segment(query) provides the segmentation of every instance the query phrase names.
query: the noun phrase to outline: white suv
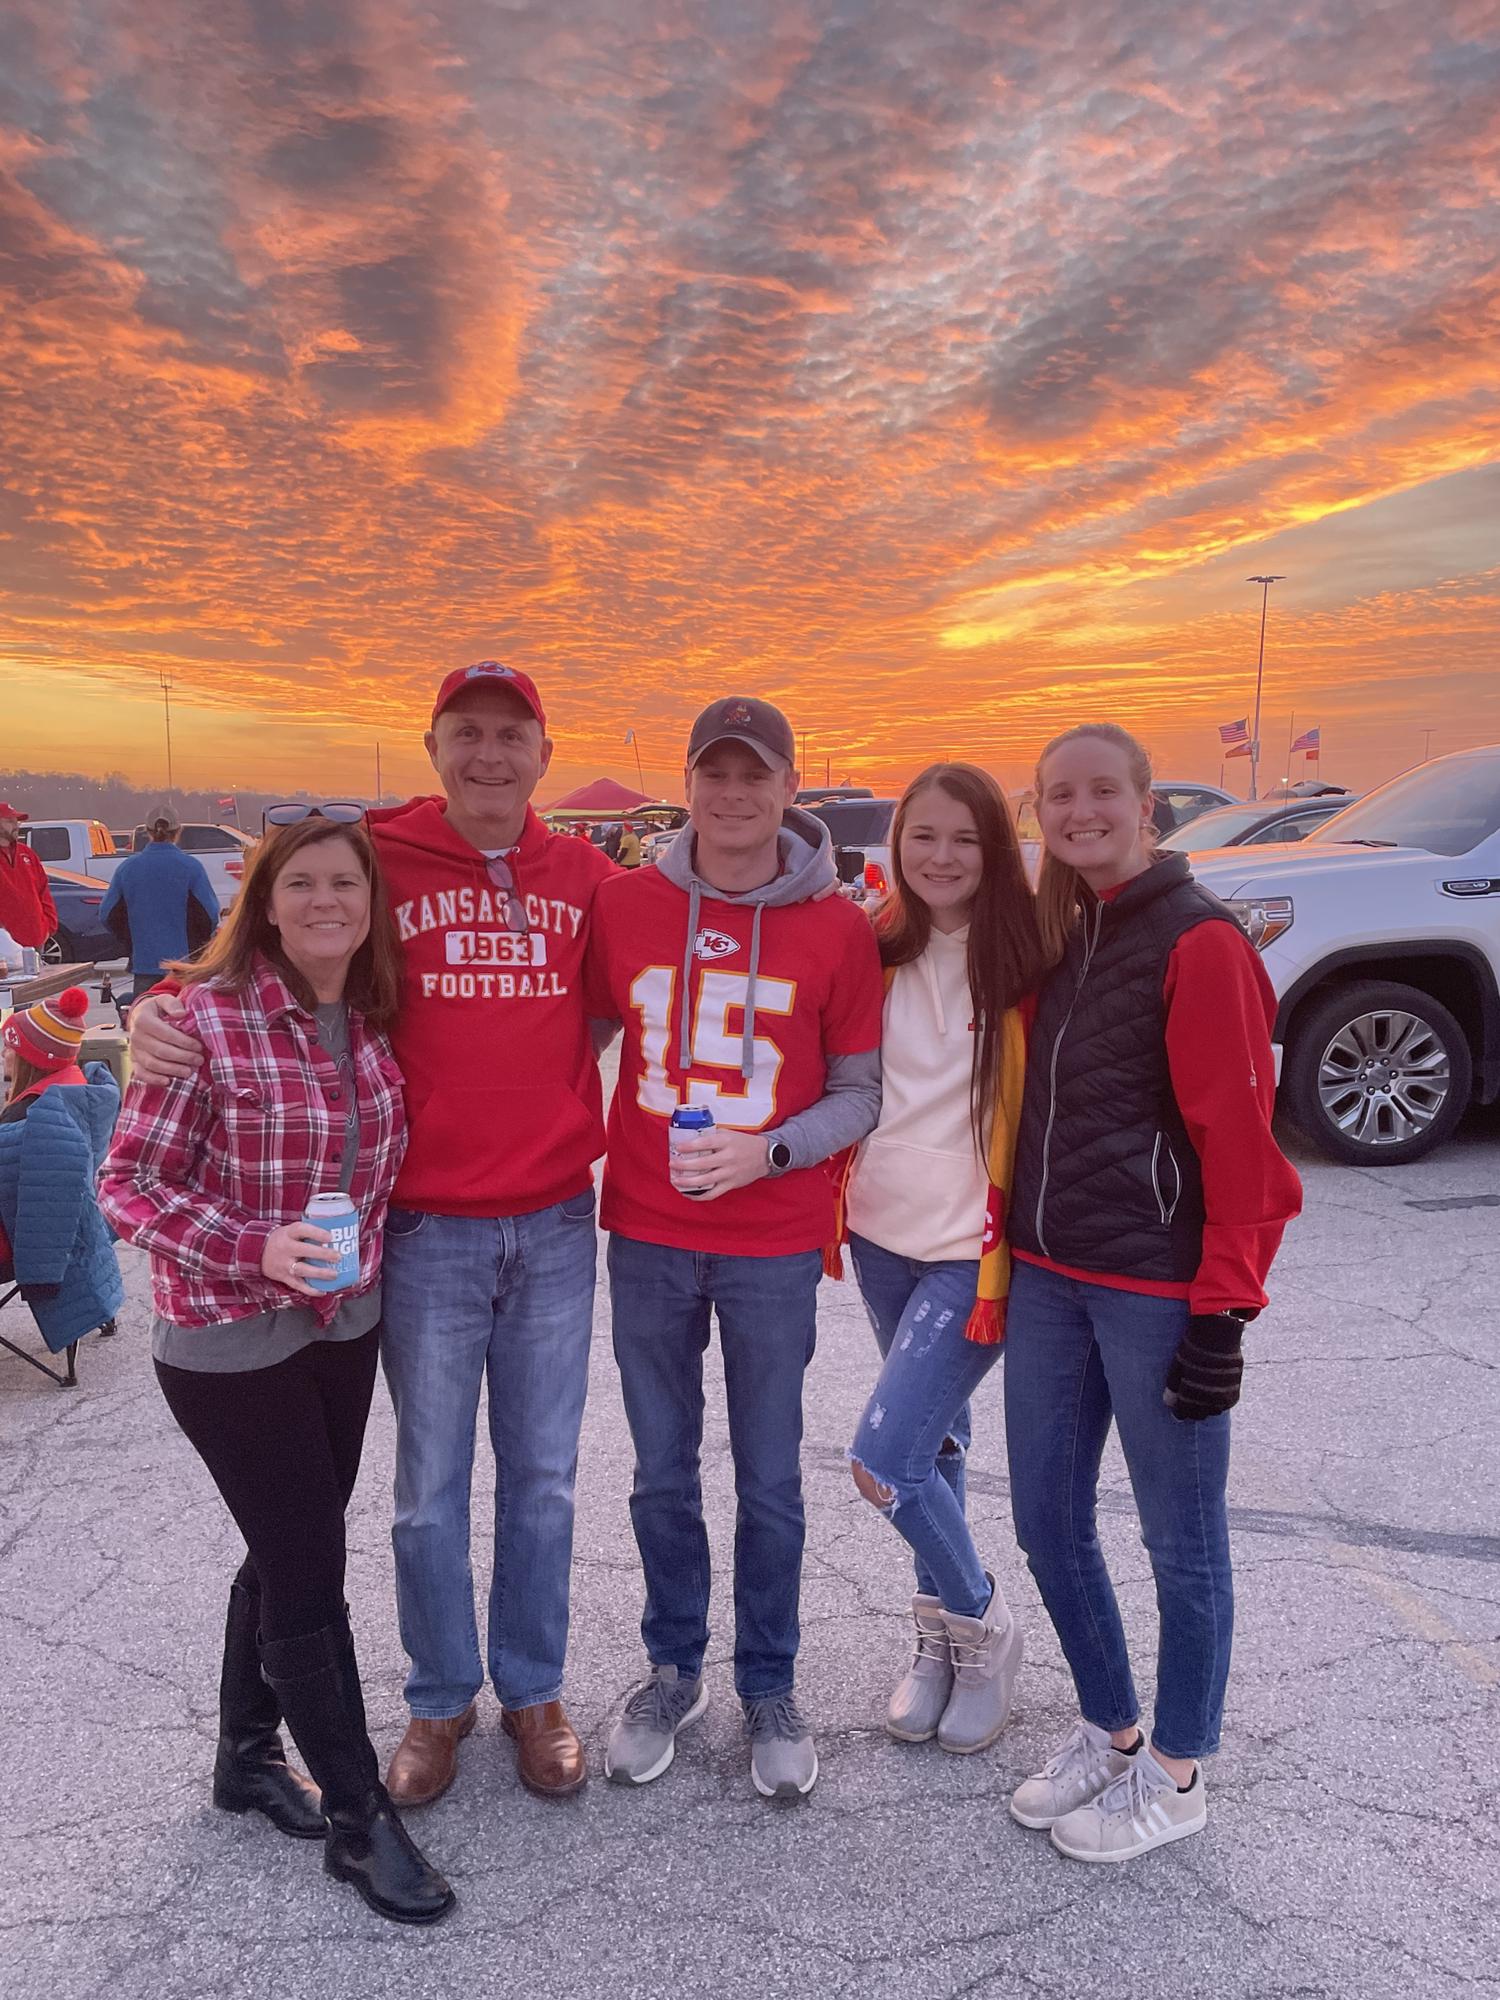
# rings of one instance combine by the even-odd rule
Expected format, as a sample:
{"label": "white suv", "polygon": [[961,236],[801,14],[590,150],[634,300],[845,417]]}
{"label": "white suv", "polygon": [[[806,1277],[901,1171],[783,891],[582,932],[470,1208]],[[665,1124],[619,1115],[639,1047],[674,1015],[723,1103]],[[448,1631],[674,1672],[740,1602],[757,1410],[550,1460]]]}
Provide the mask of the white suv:
{"label": "white suv", "polygon": [[1308,1138],[1334,1160],[1360,1165],[1393,1165],[1419,1159],[1451,1134],[1470,1102],[1489,1103],[1500,1095],[1500,745],[1442,757],[1408,771],[1292,844],[1215,850],[1193,856],[1193,875],[1227,902],[1262,955],[1280,1001],[1275,1036],[1281,1106]]}

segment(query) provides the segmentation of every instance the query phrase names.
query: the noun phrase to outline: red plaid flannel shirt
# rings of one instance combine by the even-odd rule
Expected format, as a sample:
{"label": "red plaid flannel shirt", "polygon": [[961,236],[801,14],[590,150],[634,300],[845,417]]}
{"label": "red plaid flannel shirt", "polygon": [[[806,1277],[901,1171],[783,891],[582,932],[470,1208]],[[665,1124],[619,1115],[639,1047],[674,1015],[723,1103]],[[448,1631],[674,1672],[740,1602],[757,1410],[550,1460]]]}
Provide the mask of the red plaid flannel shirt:
{"label": "red plaid flannel shirt", "polygon": [[99,1181],[100,1205],[122,1238],[149,1250],[155,1310],[175,1324],[192,1327],[228,1322],[285,1306],[309,1306],[326,1325],[341,1301],[367,1291],[379,1277],[382,1224],[408,1139],[402,1081],[387,1040],[350,1009],[349,1036],[359,1114],[359,1147],[350,1193],[360,1217],[361,1266],[356,1286],[313,1300],[272,1283],[260,1272],[262,1253],[273,1230],[301,1218],[312,1194],[337,1190],[347,1111],[337,1066],[316,1041],[315,1023],[267,961],[260,959],[245,990],[236,994],[204,983],[185,989],[182,1028],[203,1040],[204,1064],[196,1077],[158,1086],[131,1082]]}

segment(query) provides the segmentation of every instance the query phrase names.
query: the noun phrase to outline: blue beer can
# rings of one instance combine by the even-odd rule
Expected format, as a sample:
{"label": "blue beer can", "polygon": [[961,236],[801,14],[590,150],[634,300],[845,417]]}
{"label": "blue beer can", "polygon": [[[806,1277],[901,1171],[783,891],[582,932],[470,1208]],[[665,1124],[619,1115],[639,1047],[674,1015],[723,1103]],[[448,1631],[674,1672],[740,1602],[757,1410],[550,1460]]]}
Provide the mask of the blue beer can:
{"label": "blue beer can", "polygon": [[[669,1155],[674,1161],[682,1157],[679,1144],[682,1139],[695,1138],[714,1129],[715,1121],[711,1110],[706,1105],[679,1106],[671,1115],[669,1131]],[[677,1192],[689,1199],[702,1199],[709,1193],[707,1189],[690,1189],[677,1188]]]}
{"label": "blue beer can", "polygon": [[348,1194],[339,1192],[314,1196],[309,1202],[303,1218],[307,1223],[330,1232],[340,1260],[327,1276],[307,1276],[305,1281],[315,1292],[330,1293],[348,1288],[358,1280],[360,1265],[359,1227],[357,1210]]}

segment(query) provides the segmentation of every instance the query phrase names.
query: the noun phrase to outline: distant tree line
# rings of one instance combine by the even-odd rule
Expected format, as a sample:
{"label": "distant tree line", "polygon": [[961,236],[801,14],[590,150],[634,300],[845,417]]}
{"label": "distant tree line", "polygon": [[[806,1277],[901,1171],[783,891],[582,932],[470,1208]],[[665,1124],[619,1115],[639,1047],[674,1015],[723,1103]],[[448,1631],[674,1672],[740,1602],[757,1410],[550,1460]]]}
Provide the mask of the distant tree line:
{"label": "distant tree line", "polygon": [[[127,830],[142,822],[148,809],[168,798],[182,820],[237,824],[250,833],[260,832],[263,807],[278,800],[310,798],[312,794],[283,791],[270,792],[225,788],[219,792],[139,787],[117,771],[100,778],[77,773],[12,770],[0,770],[0,797],[35,819],[97,819],[113,830]],[[236,810],[226,810],[221,802],[231,797]],[[361,797],[357,792],[341,796]]]}

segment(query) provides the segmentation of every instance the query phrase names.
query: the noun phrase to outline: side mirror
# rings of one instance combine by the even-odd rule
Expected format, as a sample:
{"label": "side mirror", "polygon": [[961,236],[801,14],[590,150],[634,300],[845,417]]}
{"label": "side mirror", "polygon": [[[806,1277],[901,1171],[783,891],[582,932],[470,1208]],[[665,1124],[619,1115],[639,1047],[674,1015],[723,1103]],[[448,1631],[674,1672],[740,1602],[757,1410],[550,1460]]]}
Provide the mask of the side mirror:
{"label": "side mirror", "polygon": [[845,885],[855,884],[863,878],[866,862],[865,851],[853,848],[840,847],[835,849],[834,855],[839,881]]}

